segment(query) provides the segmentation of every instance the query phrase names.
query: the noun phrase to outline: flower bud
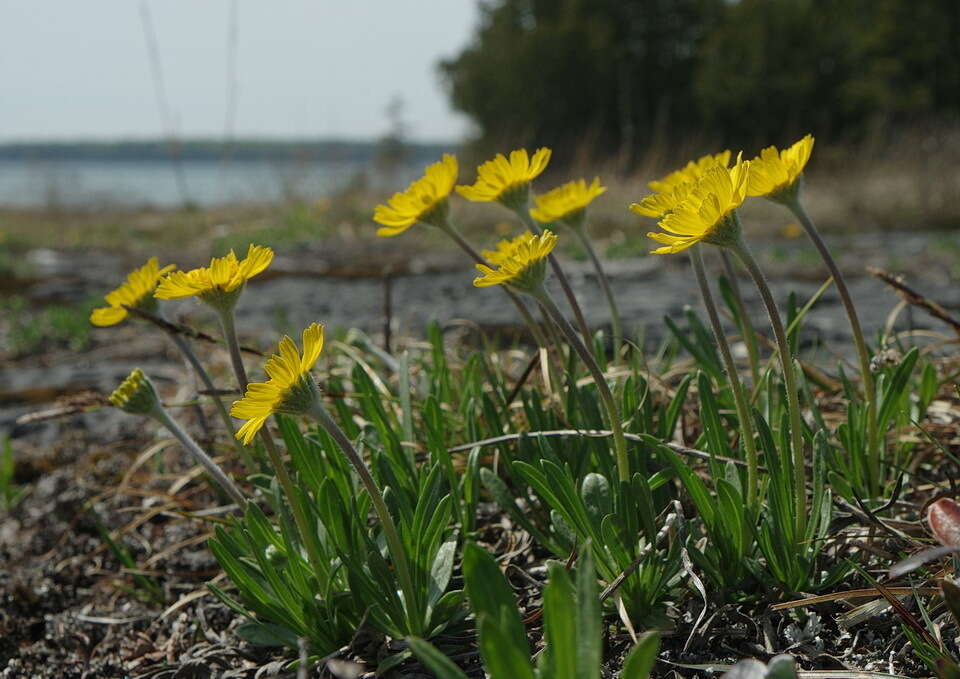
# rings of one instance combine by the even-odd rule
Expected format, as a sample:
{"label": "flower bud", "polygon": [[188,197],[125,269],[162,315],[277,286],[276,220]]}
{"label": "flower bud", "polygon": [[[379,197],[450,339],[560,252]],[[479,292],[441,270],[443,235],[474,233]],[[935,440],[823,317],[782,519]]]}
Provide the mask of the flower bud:
{"label": "flower bud", "polygon": [[936,538],[942,545],[952,547],[960,547],[960,504],[950,498],[942,498],[930,505],[927,514],[927,521],[931,531]]}
{"label": "flower bud", "polygon": [[125,379],[109,397],[109,402],[114,406],[130,414],[151,415],[159,408],[159,399],[155,390],[149,379],[138,367]]}

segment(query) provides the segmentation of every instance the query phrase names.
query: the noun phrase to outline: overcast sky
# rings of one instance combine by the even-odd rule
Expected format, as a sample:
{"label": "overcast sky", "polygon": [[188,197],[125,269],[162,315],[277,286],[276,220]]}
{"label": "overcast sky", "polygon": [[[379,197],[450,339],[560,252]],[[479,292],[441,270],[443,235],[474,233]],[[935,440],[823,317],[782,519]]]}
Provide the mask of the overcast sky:
{"label": "overcast sky", "polygon": [[[231,0],[0,0],[0,141],[161,137],[166,125],[157,99],[142,11],[146,6],[156,41],[171,121],[181,137],[222,136],[227,125],[228,69]],[[460,137],[468,128],[466,120],[450,111],[434,65],[440,58],[454,54],[467,42],[477,17],[476,0],[236,0],[237,27],[235,136],[367,138],[382,134],[387,127],[385,110],[393,95],[402,95],[412,138],[443,141]]]}

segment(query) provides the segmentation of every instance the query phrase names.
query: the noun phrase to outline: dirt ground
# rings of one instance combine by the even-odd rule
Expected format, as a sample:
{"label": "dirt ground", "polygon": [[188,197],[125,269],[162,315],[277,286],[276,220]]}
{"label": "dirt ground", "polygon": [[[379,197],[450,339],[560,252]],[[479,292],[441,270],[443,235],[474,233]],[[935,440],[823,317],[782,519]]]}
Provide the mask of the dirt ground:
{"label": "dirt ground", "polygon": [[[23,422],[22,416],[88,392],[107,393],[135,366],[144,366],[163,388],[186,400],[195,388],[181,361],[160,335],[130,326],[95,330],[82,350],[42,345],[35,352],[19,355],[0,344],[0,431],[11,438],[16,462],[15,481],[27,491],[22,501],[0,519],[0,673],[0,677],[132,677],[155,678],[272,676],[280,667],[279,657],[241,642],[230,632],[241,620],[207,593],[205,584],[222,576],[203,542],[211,529],[201,514],[217,503],[191,479],[180,449],[134,418],[106,409],[43,422]],[[426,255],[382,244],[376,248],[281,252],[270,273],[251,283],[237,312],[245,342],[269,350],[280,332],[296,332],[315,319],[337,328],[359,327],[380,344],[387,323],[393,336],[421,336],[428,320],[445,322],[452,336],[469,341],[477,330],[493,335],[517,326],[513,313],[496,290],[475,291],[470,270],[455,252]],[[819,620],[804,628],[770,611],[722,607],[701,636],[686,646],[686,635],[668,636],[663,657],[682,676],[709,675],[698,663],[800,649],[818,669],[859,668],[910,674],[923,669],[905,652],[897,621],[888,615],[864,631],[837,629],[834,605],[818,608]],[[906,274],[911,285],[951,311],[960,308],[957,262],[960,240],[948,234],[900,232],[883,236],[836,237],[837,250],[870,335],[886,325],[898,298],[863,269],[868,263]],[[608,266],[627,326],[655,342],[665,314],[680,320],[685,306],[700,307],[688,265],[681,259],[643,256],[611,260]],[[31,267],[27,276],[5,280],[2,288],[40,304],[77,302],[115,287],[125,271],[142,263],[133,256],[101,251],[44,249],[21,253]],[[779,299],[794,290],[803,303],[822,283],[826,274],[803,244],[785,252],[767,244],[759,248]],[[811,356],[834,361],[830,347],[846,344],[847,328],[836,294],[830,289],[811,315],[808,335],[823,344],[809,347]],[[592,324],[601,325],[607,313],[595,279],[586,263],[568,261],[574,286]],[[897,330],[945,329],[918,309],[905,309],[894,318]],[[202,308],[186,302],[177,308],[176,318],[215,331]],[[103,532],[111,534],[136,563],[133,571],[106,547]],[[183,415],[192,430],[203,436],[204,421],[193,410]],[[759,325],[763,315],[745,280],[743,290]],[[345,663],[337,676],[359,676],[365,671]],[[676,612],[679,620],[696,617],[698,607]],[[209,348],[210,356],[224,366],[219,348]],[[9,332],[9,316],[0,327]],[[419,676],[416,667],[403,676]]]}

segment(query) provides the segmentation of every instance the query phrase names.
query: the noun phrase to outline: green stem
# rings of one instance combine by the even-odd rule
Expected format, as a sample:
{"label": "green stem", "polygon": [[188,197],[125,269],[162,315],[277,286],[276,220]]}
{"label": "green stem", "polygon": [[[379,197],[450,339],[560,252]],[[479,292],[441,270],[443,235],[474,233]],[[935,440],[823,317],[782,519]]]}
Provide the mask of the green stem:
{"label": "green stem", "polygon": [[[555,255],[551,252],[548,256],[550,266],[555,275],[570,306],[584,342],[588,346],[592,346],[592,339],[590,331],[579,304],[566,276]],[[535,220],[530,216],[528,206],[515,210],[521,220],[531,232],[537,235],[542,234],[542,230]]]}
{"label": "green stem", "polygon": [[[286,468],[284,460],[266,424],[259,430],[259,438],[263,443],[279,483],[293,514],[294,520],[301,535],[310,562],[315,571],[319,574],[328,572],[319,547],[317,532],[311,529],[292,480]],[[242,394],[246,393],[248,382],[246,373],[242,360],[233,311],[233,309],[219,311],[220,320],[236,377]]]}
{"label": "green stem", "polygon": [[567,338],[568,342],[584,363],[594,380],[609,421],[610,428],[613,433],[614,446],[619,479],[623,481],[630,481],[630,473],[626,442],[616,401],[602,372],[593,355],[561,312],[544,286],[541,285],[539,290],[532,293]]}
{"label": "green stem", "polygon": [[721,248],[721,257],[730,286],[734,301],[737,308],[738,322],[743,340],[746,346],[750,366],[752,383],[754,386],[760,383],[759,351],[756,333],[744,304],[736,271],[729,253],[726,249]]}
{"label": "green stem", "polygon": [[161,406],[157,406],[150,415],[170,432],[181,444],[184,448],[207,472],[224,491],[237,503],[241,510],[245,507],[247,499],[225,472],[207,454],[189,435]]}
{"label": "green stem", "polygon": [[868,457],[871,462],[867,466],[871,479],[871,487],[874,492],[879,492],[879,478],[882,454],[882,442],[878,428],[877,415],[877,397],[870,365],[870,357],[854,302],[841,272],[822,237],[797,196],[785,203],[798,220],[815,246],[824,262],[833,280],[847,315],[859,361],[861,377],[867,409],[867,434]]}
{"label": "green stem", "polygon": [[747,508],[752,509],[759,500],[758,493],[758,460],[751,414],[729,345],[727,341],[706,275],[700,244],[691,249],[692,263],[715,338],[720,350],[733,394],[741,431],[741,435],[747,459]]}
{"label": "green stem", "polygon": [[211,378],[198,359],[187,341],[179,334],[173,331],[166,331],[170,338],[181,352],[209,393],[226,428],[235,449],[244,461],[245,465],[250,473],[256,471],[254,461],[249,452],[235,436],[236,431],[233,421],[214,384]]}
{"label": "green stem", "polygon": [[395,524],[382,495],[364,461],[347,436],[326,411],[317,400],[309,412],[337,443],[358,474],[363,485],[370,497],[381,523],[386,541],[394,563],[409,616],[419,621],[417,610],[417,594],[413,581],[406,553]]}
{"label": "green stem", "polygon": [[583,225],[572,229],[587,253],[597,273],[601,287],[609,305],[611,316],[613,356],[617,357],[623,342],[621,319],[617,304],[608,278]]}
{"label": "green stem", "polygon": [[766,308],[778,348],[779,357],[787,398],[787,405],[789,414],[794,480],[794,493],[796,520],[796,539],[803,540],[805,535],[807,522],[805,462],[803,445],[802,422],[795,369],[792,356],[780,314],[766,279],[757,262],[742,239],[738,240],[731,248],[741,261],[753,279]]}

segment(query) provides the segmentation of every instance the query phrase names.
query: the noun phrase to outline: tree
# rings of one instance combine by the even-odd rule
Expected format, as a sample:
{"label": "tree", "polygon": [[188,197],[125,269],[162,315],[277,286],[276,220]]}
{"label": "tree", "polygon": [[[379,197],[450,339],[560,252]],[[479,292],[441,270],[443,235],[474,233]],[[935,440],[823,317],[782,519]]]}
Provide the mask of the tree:
{"label": "tree", "polygon": [[808,131],[827,136],[858,136],[876,128],[875,123],[957,116],[960,109],[960,4],[953,0],[605,0],[485,0],[476,36],[458,55],[439,65],[454,107],[470,116],[479,127],[482,145],[548,144],[563,152],[578,144],[594,151],[638,156],[653,140],[694,138],[732,146],[787,141]]}

